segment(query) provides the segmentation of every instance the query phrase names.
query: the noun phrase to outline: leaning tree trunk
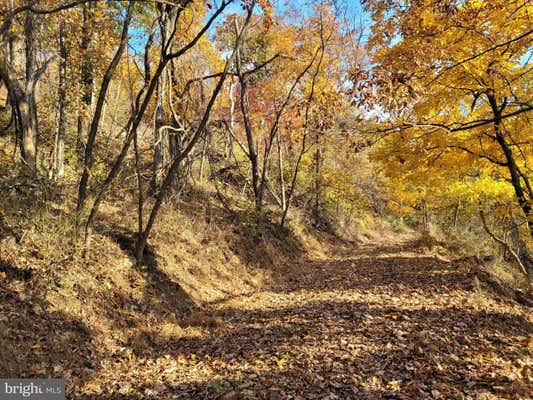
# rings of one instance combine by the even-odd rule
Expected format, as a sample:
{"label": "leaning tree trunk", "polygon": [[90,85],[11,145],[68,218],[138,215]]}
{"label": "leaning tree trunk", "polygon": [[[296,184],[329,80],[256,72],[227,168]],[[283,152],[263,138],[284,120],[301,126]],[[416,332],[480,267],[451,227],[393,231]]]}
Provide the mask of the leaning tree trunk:
{"label": "leaning tree trunk", "polygon": [[[530,234],[533,238],[533,210],[531,202],[533,195],[529,190],[527,177],[521,175],[520,170],[515,158],[512,150],[505,138],[501,128],[502,118],[502,108],[497,104],[496,97],[492,94],[487,95],[494,117],[494,122],[493,127],[496,140],[502,150],[505,157],[507,168],[510,176],[510,180],[513,187],[518,204],[520,208],[523,212],[526,219],[526,223]],[[526,185],[525,189],[522,185],[522,177],[525,181]],[[529,194],[530,198],[528,199],[526,192]]]}
{"label": "leaning tree trunk", "polygon": [[129,2],[127,12],[123,24],[120,42],[118,47],[113,57],[104,74],[100,88],[93,118],[88,132],[84,155],[83,171],[80,181],[78,193],[78,211],[82,210],[86,201],[90,175],[94,162],[94,156],[93,152],[95,142],[103,112],[103,108],[111,80],[121,58],[125,50],[128,39],[128,31],[133,13],[133,2]]}

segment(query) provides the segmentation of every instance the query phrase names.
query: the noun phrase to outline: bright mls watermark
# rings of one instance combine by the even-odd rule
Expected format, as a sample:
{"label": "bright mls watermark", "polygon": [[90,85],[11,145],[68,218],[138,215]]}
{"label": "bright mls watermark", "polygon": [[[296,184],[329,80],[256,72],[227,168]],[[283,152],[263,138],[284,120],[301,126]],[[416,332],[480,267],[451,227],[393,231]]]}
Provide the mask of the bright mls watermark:
{"label": "bright mls watermark", "polygon": [[0,379],[0,400],[30,399],[49,400],[65,400],[65,383],[63,379]]}

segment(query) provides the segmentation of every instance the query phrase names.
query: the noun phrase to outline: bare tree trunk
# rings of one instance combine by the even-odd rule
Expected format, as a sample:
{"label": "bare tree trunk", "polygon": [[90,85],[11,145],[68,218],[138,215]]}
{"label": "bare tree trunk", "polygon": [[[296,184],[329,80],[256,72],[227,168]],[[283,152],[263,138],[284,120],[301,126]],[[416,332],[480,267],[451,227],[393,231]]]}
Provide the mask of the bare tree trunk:
{"label": "bare tree trunk", "polygon": [[33,77],[36,70],[35,28],[35,20],[33,12],[27,11],[24,25],[25,43],[26,71],[26,81],[27,85],[24,100],[20,103],[19,108],[21,115],[23,129],[22,134],[22,150],[23,158],[28,165],[35,171],[37,167],[37,150],[38,132],[37,111],[34,91],[35,87],[32,83]]}
{"label": "bare tree trunk", "polygon": [[67,104],[66,93],[66,73],[68,53],[67,46],[65,42],[65,38],[66,34],[64,21],[60,21],[59,26],[59,45],[60,51],[59,74],[58,94],[59,102],[59,109],[58,126],[56,134],[54,149],[53,166],[52,175],[54,179],[60,179],[64,174],[64,153],[66,126],[66,108]]}
{"label": "bare tree trunk", "polygon": [[429,220],[427,204],[425,200],[423,198],[421,203],[422,213],[422,224],[423,230],[425,233],[429,232]]}
{"label": "bare tree trunk", "polygon": [[[274,123],[270,130],[268,137],[266,137],[265,126],[266,123],[264,117],[261,121],[259,132],[260,132],[260,136],[258,136],[258,142],[264,142],[264,147],[263,152],[261,173],[259,181],[259,184],[257,200],[259,207],[256,211],[261,211],[264,201],[264,195],[268,180],[268,169],[269,165],[271,148],[273,144],[273,140],[277,134],[277,130],[276,123]],[[259,145],[256,146],[259,148]]]}
{"label": "bare tree trunk", "polygon": [[15,66],[16,62],[14,54],[14,47],[13,38],[8,42],[4,42],[2,47],[0,49],[0,80],[6,85],[7,91],[7,100],[11,107],[15,127],[14,142],[13,159],[15,162],[19,161],[22,150],[20,143],[22,142],[22,124],[20,116],[19,103],[24,96],[23,91],[18,81],[9,66]]}
{"label": "bare tree trunk", "polygon": [[453,228],[456,229],[457,229],[458,223],[460,206],[460,202],[456,202],[458,203],[455,206],[454,211]]}
{"label": "bare tree trunk", "polygon": [[157,99],[154,122],[154,138],[153,159],[152,192],[155,193],[159,190],[164,172],[165,167],[168,163],[168,153],[165,157],[165,149],[168,152],[169,143],[167,130],[166,126],[168,125],[166,112],[164,106],[164,98],[166,83],[166,74],[162,73],[158,80],[156,92]]}
{"label": "bare tree trunk", "polygon": [[138,220],[138,235],[141,235],[143,231],[143,212],[144,202],[142,181],[142,177],[140,167],[140,159],[138,143],[138,133],[137,129],[134,133],[134,140],[135,164],[135,168],[137,180],[138,196],[137,218]]}
{"label": "bare tree trunk", "polygon": [[133,13],[133,6],[134,2],[129,2],[126,16],[123,24],[121,37],[118,49],[116,51],[111,62],[108,67],[103,77],[94,114],[88,134],[85,148],[85,152],[82,176],[80,180],[78,195],[78,210],[82,209],[86,200],[87,195],[88,183],[91,171],[94,161],[93,150],[103,110],[103,106],[106,98],[109,85],[113,75],[125,49],[128,39],[128,33],[129,27]]}
{"label": "bare tree trunk", "polygon": [[37,173],[37,156],[39,131],[37,110],[35,96],[36,85],[40,77],[54,57],[47,59],[41,67],[37,68],[35,41],[36,22],[32,10],[25,11],[24,30],[25,58],[24,62],[25,72],[24,79],[20,79],[14,70],[14,45],[11,40],[3,42],[0,54],[0,79],[7,85],[9,100],[15,112],[17,131],[16,143],[20,146],[20,153],[24,161],[33,171]]}
{"label": "bare tree trunk", "polygon": [[[252,186],[256,211],[260,211],[262,206],[260,196],[259,171],[257,149],[254,139],[249,113],[248,103],[248,81],[246,76],[242,73],[241,54],[242,49],[239,46],[235,51],[236,57],[235,55],[237,73],[240,85],[240,105],[246,136],[248,148],[248,156],[251,166]],[[239,29],[237,19],[235,19],[235,28],[236,36]]]}
{"label": "bare tree trunk", "polygon": [[[19,154],[17,151],[22,133],[22,129],[20,123],[19,111],[13,98],[13,94],[10,92],[9,81],[4,82],[4,79],[8,79],[7,71],[4,73],[0,73],[0,82],[5,83],[7,92],[5,107],[11,104],[11,119],[14,124],[15,131],[14,138],[14,146],[13,157],[14,161],[18,161],[17,159]],[[15,54],[15,35],[10,35],[4,42],[4,46],[2,46],[0,56],[0,62],[15,66],[17,62]],[[9,0],[9,11],[13,12],[15,8],[14,0]]]}
{"label": "bare tree trunk", "polygon": [[78,116],[77,143],[76,144],[77,150],[80,160],[82,159],[88,134],[90,122],[90,115],[92,112],[94,89],[94,61],[91,55],[90,49],[93,39],[94,30],[90,26],[93,18],[96,2],[89,2],[82,5],[82,9],[83,21],[81,37],[80,49],[82,56],[80,80],[82,91],[81,103],[83,108]]}
{"label": "bare tree trunk", "polygon": [[122,92],[123,80],[121,75],[119,83],[118,81],[113,107],[113,111],[111,114],[111,126],[110,130],[112,133],[115,129],[118,114],[120,109],[119,105],[120,103],[120,99]]}
{"label": "bare tree trunk", "polygon": [[[165,100],[167,97],[167,90],[173,90],[169,87],[169,78],[167,74],[167,68],[161,74],[158,79],[156,91],[157,100],[154,118],[154,140],[152,172],[152,192],[157,193],[160,189],[164,172],[172,161],[173,153],[171,146],[171,139],[169,131],[167,127],[169,124],[169,117],[165,105]],[[167,5],[158,5],[159,17],[159,27],[162,43],[167,43],[170,36],[178,14],[178,10],[174,7]]]}
{"label": "bare tree trunk", "polygon": [[227,138],[226,142],[227,144],[227,148],[225,154],[226,158],[229,159],[233,158],[234,146],[234,142],[232,133],[234,132],[235,120],[235,113],[234,115],[235,107],[235,84],[233,76],[231,78],[229,90],[229,99],[230,103],[229,112],[229,129],[227,133]]}
{"label": "bare tree trunk", "polygon": [[[241,89],[240,103],[246,135],[248,147],[248,156],[251,165],[252,183],[252,189],[253,189],[256,211],[260,211],[262,206],[260,196],[258,162],[257,149],[255,144],[250,120],[249,116],[248,105],[247,80],[245,76],[238,72]],[[237,70],[240,71],[240,56],[238,53],[237,58]]]}
{"label": "bare tree trunk", "polygon": [[282,145],[282,139],[280,134],[278,134],[277,137],[278,158],[279,176],[280,181],[281,201],[281,207],[283,213],[286,208],[286,192],[284,174],[283,156]]}
{"label": "bare tree trunk", "polygon": [[178,79],[177,75],[178,75],[177,71],[178,67],[176,65],[175,60],[171,60],[170,64],[170,68],[168,72],[168,107],[170,111],[170,116],[171,124],[169,129],[168,142],[169,163],[180,153],[183,140],[187,131],[185,127],[184,120],[176,111],[174,108],[173,97],[173,88],[177,85],[175,83]]}
{"label": "bare tree trunk", "polygon": [[321,182],[321,153],[319,137],[317,132],[317,135],[315,141],[316,150],[313,158],[314,182],[314,194],[313,217],[317,225],[320,221],[320,212]]}
{"label": "bare tree trunk", "polygon": [[203,180],[203,176],[204,168],[210,141],[211,136],[209,131],[206,131],[206,135],[204,137],[204,143],[202,151],[200,167],[199,176],[199,180],[201,181]]}
{"label": "bare tree trunk", "polygon": [[[531,236],[533,237],[533,207],[531,202],[533,201],[533,193],[531,193],[529,183],[525,177],[524,179],[526,188],[522,187],[521,178],[523,176],[518,165],[517,164],[511,148],[506,141],[501,129],[502,117],[502,113],[505,103],[500,106],[497,102],[494,94],[487,94],[488,99],[494,116],[494,122],[493,126],[496,139],[504,154],[506,161],[506,165],[510,175],[512,185],[519,205],[525,216],[528,229]],[[526,195],[526,190],[529,196],[529,200]]]}
{"label": "bare tree trunk", "polygon": [[36,126],[34,118],[34,107],[30,106],[29,98],[25,96],[18,101],[18,106],[20,121],[22,128],[22,135],[21,150],[22,158],[25,162],[32,170],[36,170],[37,164],[36,165],[37,149],[37,135]]}

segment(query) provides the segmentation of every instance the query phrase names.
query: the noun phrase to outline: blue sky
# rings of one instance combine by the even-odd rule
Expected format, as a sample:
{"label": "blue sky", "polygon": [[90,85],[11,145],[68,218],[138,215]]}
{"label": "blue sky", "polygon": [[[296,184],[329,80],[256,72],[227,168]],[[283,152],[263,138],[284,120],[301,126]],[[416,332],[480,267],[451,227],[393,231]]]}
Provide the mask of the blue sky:
{"label": "blue sky", "polygon": [[[365,34],[367,34],[371,24],[370,16],[364,10],[359,0],[336,0],[346,22],[353,28],[363,27]],[[290,10],[295,10],[305,17],[311,15],[315,4],[321,0],[269,0],[274,8],[275,12],[282,14]],[[141,52],[143,51],[146,39],[144,30],[133,28],[131,31],[130,49]],[[220,16],[211,29],[209,33],[214,34],[217,25],[224,21],[224,15],[235,13],[243,13],[240,0],[235,0],[225,11],[222,16]],[[213,6],[219,4],[219,0],[215,0]],[[298,23],[296,17],[294,23]]]}
{"label": "blue sky", "polygon": [[[353,26],[359,26],[362,24],[365,30],[369,28],[371,20],[369,15],[364,10],[359,0],[335,0],[339,8],[343,13],[347,21]],[[289,10],[296,10],[301,13],[302,16],[309,16],[313,11],[314,6],[319,0],[270,0],[271,3],[276,11],[282,14]],[[242,8],[240,5],[240,1],[236,1],[227,8],[226,14],[235,13],[242,13]],[[223,18],[220,19],[222,22]]]}

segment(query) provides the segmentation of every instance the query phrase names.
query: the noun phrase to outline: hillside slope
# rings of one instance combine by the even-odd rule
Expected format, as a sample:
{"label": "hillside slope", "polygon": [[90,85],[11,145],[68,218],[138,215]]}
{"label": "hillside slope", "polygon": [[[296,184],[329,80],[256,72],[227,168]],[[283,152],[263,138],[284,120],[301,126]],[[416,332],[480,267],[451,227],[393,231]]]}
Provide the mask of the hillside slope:
{"label": "hillside slope", "polygon": [[525,399],[531,393],[532,329],[530,310],[496,288],[480,281],[479,266],[466,259],[457,259],[442,249],[431,252],[424,240],[409,240],[409,232],[375,227],[361,230],[358,242],[349,242],[293,223],[292,228],[281,230],[266,217],[258,218],[235,196],[232,209],[227,209],[212,186],[199,184],[166,204],[149,242],[146,266],[137,267],[131,255],[135,226],[135,198],[133,192],[124,189],[106,201],[93,230],[85,259],[80,256],[79,243],[75,240],[72,214],[75,184],[51,185],[9,169],[9,163],[0,163],[2,196],[0,221],[0,375],[23,377],[65,377],[71,398],[118,399],[217,398],[228,399],[359,399],[390,398]]}
{"label": "hillside slope", "polygon": [[[38,283],[32,274],[1,264],[5,275],[1,285],[2,337],[1,368],[4,373],[28,376],[65,376],[69,392],[74,398],[115,399],[219,398],[224,399],[376,399],[380,398],[491,399],[527,399],[532,390],[533,322],[529,309],[495,292],[477,279],[476,267],[466,260],[451,260],[424,253],[409,244],[395,246],[360,246],[349,255],[294,262],[275,279],[271,277],[260,285],[249,274],[236,277],[235,283],[241,290],[226,287],[224,296],[205,293],[202,301],[188,292],[196,283],[194,267],[186,275],[174,276],[163,266],[139,272],[131,264],[105,265],[110,259],[100,258],[101,265],[85,271],[85,284],[67,290],[65,281]],[[216,284],[205,284],[206,291],[221,292],[221,287],[228,284],[223,271]],[[80,274],[83,270],[77,268],[71,273]]]}

